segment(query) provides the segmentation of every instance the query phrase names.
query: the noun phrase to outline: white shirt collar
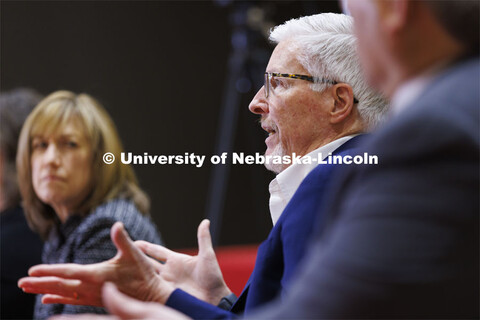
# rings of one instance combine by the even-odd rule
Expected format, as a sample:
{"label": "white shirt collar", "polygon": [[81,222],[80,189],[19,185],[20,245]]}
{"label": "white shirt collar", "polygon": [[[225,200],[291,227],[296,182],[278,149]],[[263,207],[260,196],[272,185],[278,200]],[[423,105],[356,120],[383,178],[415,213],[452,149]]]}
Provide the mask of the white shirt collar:
{"label": "white shirt collar", "polygon": [[422,73],[418,76],[408,80],[399,86],[399,87],[395,92],[391,100],[391,105],[390,114],[393,118],[406,109],[423,93],[426,88],[444,68],[448,64],[445,60],[444,62],[439,63]]}
{"label": "white shirt collar", "polygon": [[[271,216],[274,225],[275,225],[283,211],[303,180],[319,163],[314,162],[311,164],[304,164],[294,163],[277,175],[271,182],[269,186],[270,197],[269,204]],[[350,135],[338,139],[327,144],[311,152],[304,157],[309,156],[313,158],[318,158],[318,154],[322,154],[322,160],[326,158],[330,154],[343,144],[357,135]]]}

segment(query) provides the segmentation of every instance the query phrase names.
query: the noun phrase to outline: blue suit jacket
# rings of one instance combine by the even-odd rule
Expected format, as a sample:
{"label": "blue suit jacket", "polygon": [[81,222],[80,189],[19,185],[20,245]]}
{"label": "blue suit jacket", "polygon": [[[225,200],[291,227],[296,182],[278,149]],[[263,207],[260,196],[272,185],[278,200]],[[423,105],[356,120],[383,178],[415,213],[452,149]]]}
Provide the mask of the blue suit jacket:
{"label": "blue suit jacket", "polygon": [[[333,171],[339,166],[327,164],[321,164],[316,167],[303,181],[290,201],[266,240],[259,247],[254,270],[242,293],[230,311],[227,311],[197,299],[183,291],[178,289],[174,291],[167,301],[166,305],[176,309],[196,319],[222,319],[231,318],[240,313],[254,309],[274,299],[283,289],[295,273],[298,265],[305,253],[306,246],[312,233],[315,218],[317,213],[317,209],[321,204],[323,198],[320,196],[328,190]],[[335,150],[334,155],[355,155],[358,150],[354,148],[365,137],[357,135]]]}
{"label": "blue suit jacket", "polygon": [[327,210],[329,216],[319,211],[320,221],[311,247],[286,297],[252,317],[262,319],[325,318],[329,319],[348,318],[441,318],[456,319],[460,318],[479,319],[479,222],[480,88],[480,60],[475,58],[457,64],[438,77],[411,106],[381,130],[371,135],[362,148],[367,152],[379,156],[379,166],[354,166],[335,181]]}

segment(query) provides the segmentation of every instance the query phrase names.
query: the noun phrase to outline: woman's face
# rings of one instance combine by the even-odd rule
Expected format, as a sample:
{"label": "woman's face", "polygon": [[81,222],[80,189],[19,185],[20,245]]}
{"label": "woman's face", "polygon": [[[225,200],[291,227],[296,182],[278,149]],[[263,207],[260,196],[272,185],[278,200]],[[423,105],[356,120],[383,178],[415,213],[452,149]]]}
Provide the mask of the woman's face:
{"label": "woman's face", "polygon": [[65,221],[70,213],[85,199],[91,189],[92,169],[92,152],[90,144],[85,135],[82,124],[78,119],[73,119],[61,128],[57,129],[54,133],[48,136],[40,135],[34,136],[32,140],[32,152],[31,156],[32,176],[32,181],[35,192],[41,201],[53,207],[61,221]]}

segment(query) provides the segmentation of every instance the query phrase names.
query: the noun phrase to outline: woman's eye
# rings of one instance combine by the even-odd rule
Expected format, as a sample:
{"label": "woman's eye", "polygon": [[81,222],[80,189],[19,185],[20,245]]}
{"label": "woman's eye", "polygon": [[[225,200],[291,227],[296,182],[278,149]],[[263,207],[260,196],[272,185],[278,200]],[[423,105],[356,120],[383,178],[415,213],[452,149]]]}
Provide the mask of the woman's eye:
{"label": "woman's eye", "polygon": [[66,145],[70,148],[75,148],[79,145],[74,141],[67,141]]}
{"label": "woman's eye", "polygon": [[47,148],[48,144],[46,142],[42,141],[34,141],[32,144],[32,149],[43,149]]}

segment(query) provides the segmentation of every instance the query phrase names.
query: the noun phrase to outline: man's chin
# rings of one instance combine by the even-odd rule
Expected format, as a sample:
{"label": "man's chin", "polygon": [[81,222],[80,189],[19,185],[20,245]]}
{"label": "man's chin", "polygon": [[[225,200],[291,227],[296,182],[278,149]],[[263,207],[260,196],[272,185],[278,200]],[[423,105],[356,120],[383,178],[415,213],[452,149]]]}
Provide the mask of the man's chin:
{"label": "man's chin", "polygon": [[[275,173],[278,174],[283,171],[286,167],[284,164],[271,163],[273,162],[271,161],[267,162],[265,162],[265,165],[266,169]],[[281,146],[277,145],[275,148],[271,149],[272,148],[267,148],[264,155],[267,156],[278,156],[283,157],[285,154],[284,150]]]}

